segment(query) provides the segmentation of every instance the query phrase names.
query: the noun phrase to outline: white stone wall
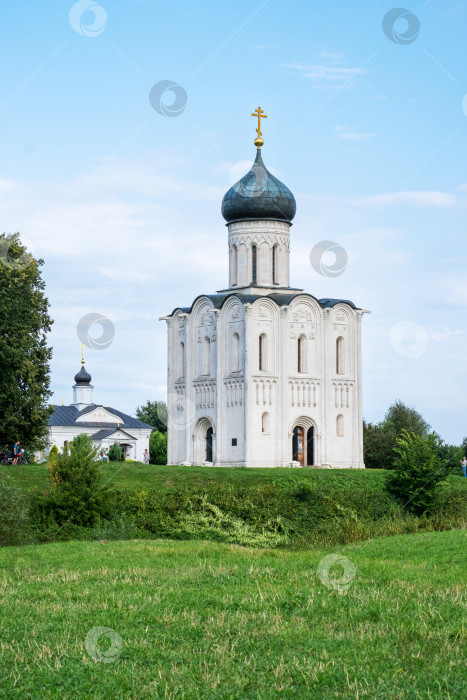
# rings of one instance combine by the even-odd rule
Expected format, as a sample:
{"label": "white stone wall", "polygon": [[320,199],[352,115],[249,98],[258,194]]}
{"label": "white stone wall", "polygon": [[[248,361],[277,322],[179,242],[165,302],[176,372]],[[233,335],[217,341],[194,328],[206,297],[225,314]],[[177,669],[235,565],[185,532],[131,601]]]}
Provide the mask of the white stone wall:
{"label": "white stone wall", "polygon": [[[99,428],[95,428],[81,427],[77,425],[75,426],[49,426],[49,434],[48,447],[44,451],[44,455],[40,452],[35,453],[36,461],[41,461],[43,456],[47,457],[53,445],[56,445],[59,451],[62,451],[66,440],[70,442],[78,435],[85,433],[91,435],[97,432]],[[101,440],[95,443],[97,447],[107,447],[117,441],[126,442],[133,445],[133,448],[129,458],[142,463],[144,450],[149,448],[149,437],[152,430],[143,428],[130,428],[127,432],[133,436],[136,440],[126,439],[122,432],[121,437]]]}
{"label": "white stone wall", "polygon": [[[240,288],[249,287],[252,283],[252,246],[256,244],[257,252],[257,284],[268,288],[289,287],[290,225],[286,222],[266,220],[264,221],[239,221],[228,225],[229,265],[229,288]],[[273,247],[276,247],[275,281],[273,277]]]}
{"label": "white stone wall", "polygon": [[[314,428],[314,466],[363,467],[361,393],[361,313],[342,303],[331,309],[323,309],[314,298],[306,294],[296,296],[288,307],[281,307],[265,296],[245,307],[233,293],[227,299],[220,310],[215,310],[209,297],[198,297],[190,314],[177,313],[168,320],[169,339],[168,407],[169,411],[168,464],[202,464],[206,459],[206,429],[213,428],[213,463],[227,466],[237,464],[252,466],[287,466],[292,460],[292,436],[295,425]],[[264,370],[259,369],[259,338],[262,333],[268,337]],[[342,375],[336,372],[336,340],[343,337],[343,358]],[[298,371],[298,338],[304,342],[301,371]],[[180,368],[180,342],[185,346],[184,368]],[[209,373],[206,374],[206,340],[209,340]],[[235,363],[236,354],[234,334],[238,334],[238,367]]]}

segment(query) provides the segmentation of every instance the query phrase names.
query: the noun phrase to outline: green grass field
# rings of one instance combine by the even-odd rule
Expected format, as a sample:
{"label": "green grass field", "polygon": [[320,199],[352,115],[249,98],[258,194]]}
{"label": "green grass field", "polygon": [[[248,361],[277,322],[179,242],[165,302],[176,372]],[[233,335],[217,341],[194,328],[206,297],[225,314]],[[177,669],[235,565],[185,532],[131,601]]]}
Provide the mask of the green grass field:
{"label": "green grass field", "polygon": [[[390,537],[321,551],[301,552],[249,549],[209,542],[137,541],[115,542],[71,542],[0,550],[1,603],[4,620],[0,634],[2,656],[0,697],[37,698],[301,698],[464,699],[466,678],[465,614],[466,606],[466,533],[458,531]],[[336,563],[326,579],[318,565],[325,555],[340,553],[349,582],[341,592],[333,587],[344,570]],[[98,627],[110,628],[109,636],[96,643],[92,630]]]}
{"label": "green grass field", "polygon": [[[241,486],[249,486],[264,485],[293,478],[305,479],[320,485],[332,483],[334,488],[351,485],[380,489],[387,473],[387,470],[311,469],[267,468],[263,469],[167,466],[145,465],[141,463],[122,463],[115,462],[101,464],[105,484],[120,489],[156,489],[162,492],[179,488],[187,488],[199,489],[216,482]],[[47,468],[44,463],[13,467],[9,466],[0,466],[0,476],[5,475],[9,476],[15,484],[28,490],[34,487],[47,488],[49,484]],[[453,477],[459,486],[467,489],[467,479]]]}

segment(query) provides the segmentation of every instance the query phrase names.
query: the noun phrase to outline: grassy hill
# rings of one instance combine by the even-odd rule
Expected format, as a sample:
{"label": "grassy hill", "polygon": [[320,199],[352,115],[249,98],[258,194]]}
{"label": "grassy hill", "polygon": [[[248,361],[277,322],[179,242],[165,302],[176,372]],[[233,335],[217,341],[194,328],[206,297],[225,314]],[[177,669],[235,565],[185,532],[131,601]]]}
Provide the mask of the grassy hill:
{"label": "grassy hill", "polygon": [[[246,546],[307,548],[332,544],[344,544],[377,536],[467,527],[467,480],[456,476],[449,476],[436,510],[431,516],[414,516],[388,494],[384,487],[387,474],[384,470],[247,469],[206,468],[144,465],[136,463],[111,463],[102,465],[102,487],[111,488],[106,515],[94,526],[83,526],[79,519],[81,507],[64,511],[62,505],[32,507],[32,529],[36,541],[45,542],[70,539],[123,539],[167,537],[173,539],[207,539]],[[37,495],[51,489],[45,464],[16,467],[2,467],[0,475],[8,474],[11,480],[37,506]],[[14,544],[16,540],[6,540],[6,544]]]}
{"label": "grassy hill", "polygon": [[[304,698],[459,699],[465,697],[465,629],[466,533],[444,532],[384,538],[334,549],[299,552],[243,548],[210,542],[137,541],[115,542],[72,542],[0,550],[1,601],[4,621],[1,633],[0,697],[187,698]],[[339,591],[335,587],[343,570],[336,564],[327,577],[323,576],[323,557],[337,552],[348,575],[346,586]],[[110,628],[109,637],[97,644],[91,631],[97,627]]]}

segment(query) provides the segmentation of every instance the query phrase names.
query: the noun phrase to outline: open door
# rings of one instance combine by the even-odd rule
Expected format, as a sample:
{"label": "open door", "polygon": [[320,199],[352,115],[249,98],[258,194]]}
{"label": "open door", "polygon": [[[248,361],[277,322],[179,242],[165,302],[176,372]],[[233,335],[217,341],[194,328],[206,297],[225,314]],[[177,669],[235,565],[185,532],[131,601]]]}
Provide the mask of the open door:
{"label": "open door", "polygon": [[298,461],[302,467],[305,462],[304,435],[304,429],[300,426],[296,426],[293,431],[292,444],[292,455],[293,461]]}

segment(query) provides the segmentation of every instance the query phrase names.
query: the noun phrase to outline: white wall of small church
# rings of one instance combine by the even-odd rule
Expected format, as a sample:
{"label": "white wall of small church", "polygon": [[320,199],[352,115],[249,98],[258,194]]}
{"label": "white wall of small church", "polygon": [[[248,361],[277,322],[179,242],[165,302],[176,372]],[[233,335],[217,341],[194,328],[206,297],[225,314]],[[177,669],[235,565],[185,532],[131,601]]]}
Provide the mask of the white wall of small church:
{"label": "white wall of small church", "polygon": [[[48,445],[44,452],[46,458],[49,454],[52,446],[56,446],[61,453],[66,442],[70,443],[76,436],[84,433],[92,436],[93,433],[97,432],[98,428],[92,428],[76,426],[49,426]],[[131,459],[142,462],[144,450],[149,448],[149,437],[152,430],[141,428],[133,428],[129,431],[136,440],[128,440],[129,444],[133,443],[133,450],[130,456]],[[97,447],[105,446],[106,447],[118,440],[113,439],[109,440],[105,439],[95,443]],[[36,461],[40,461],[42,456],[41,452],[35,453]],[[125,441],[122,438],[121,442]]]}

